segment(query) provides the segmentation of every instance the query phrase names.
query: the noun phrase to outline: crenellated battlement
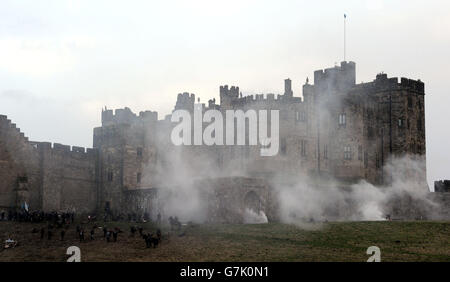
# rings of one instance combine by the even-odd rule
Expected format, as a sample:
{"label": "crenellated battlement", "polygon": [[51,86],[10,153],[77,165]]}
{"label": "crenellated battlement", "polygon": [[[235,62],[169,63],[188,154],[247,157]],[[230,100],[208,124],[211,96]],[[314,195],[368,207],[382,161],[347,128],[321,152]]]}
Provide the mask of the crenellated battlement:
{"label": "crenellated battlement", "polygon": [[302,103],[302,97],[293,97],[292,85],[292,81],[288,78],[284,82],[284,95],[278,94],[276,95],[272,93],[264,94],[258,94],[252,95],[242,96],[242,92],[239,92],[239,87],[235,86],[228,87],[228,85],[220,86],[220,92],[221,106],[227,107],[232,105],[236,105],[245,106],[246,104],[261,103]]}
{"label": "crenellated battlement", "polygon": [[302,98],[300,97],[294,97],[278,94],[276,95],[272,93],[267,93],[269,94],[260,94],[250,95],[239,98],[233,100],[233,105],[242,105],[258,103],[268,103],[266,104],[278,103],[282,104],[289,103],[302,103]]}
{"label": "crenellated battlement", "polygon": [[401,79],[400,86],[403,88],[415,91],[416,92],[424,94],[425,93],[424,88],[424,83],[419,79],[420,80],[415,80],[409,79],[402,77]]}
{"label": "crenellated battlement", "polygon": [[435,192],[442,193],[450,193],[450,180],[439,180],[434,182],[434,188]]}
{"label": "crenellated battlement", "polygon": [[371,82],[365,83],[361,83],[354,86],[356,90],[360,89],[369,90],[373,92],[381,91],[394,90],[400,90],[402,89],[421,94],[424,94],[424,83],[419,80],[415,80],[402,77],[400,80],[396,77],[388,78],[388,75],[384,73],[381,73],[376,76],[376,79]]}
{"label": "crenellated battlement", "polygon": [[354,62],[345,62],[341,62],[340,66],[336,66],[332,68],[317,70],[314,73],[314,85],[319,88],[323,90],[346,90],[351,88],[355,85],[356,81],[356,66]]}
{"label": "crenellated battlement", "polygon": [[86,156],[94,155],[96,151],[96,149],[92,148],[87,148],[75,146],[65,145],[59,143],[43,142],[32,142],[34,141],[30,142],[33,146],[34,147],[41,151],[50,151],[58,153],[64,153],[78,155],[88,155]]}
{"label": "crenellated battlement", "polygon": [[195,98],[195,94],[191,94],[187,92],[183,92],[178,94],[176,103],[174,111],[175,110],[177,110],[182,109],[192,111],[194,108]]}
{"label": "crenellated battlement", "polygon": [[6,128],[8,129],[20,138],[26,142],[29,142],[28,136],[27,138],[24,133],[20,131],[20,130],[15,123],[12,123],[10,119],[8,119],[6,115],[0,115],[0,129],[2,128]]}
{"label": "crenellated battlement", "polygon": [[220,97],[238,98],[241,93],[239,91],[239,87],[235,86],[231,86],[229,89],[228,85],[223,85],[225,86],[220,86]]}
{"label": "crenellated battlement", "polygon": [[102,125],[121,124],[132,124],[139,121],[152,121],[156,122],[158,118],[158,113],[155,111],[141,111],[138,116],[132,112],[130,108],[126,107],[121,109],[116,109],[115,111],[106,109],[102,110]]}

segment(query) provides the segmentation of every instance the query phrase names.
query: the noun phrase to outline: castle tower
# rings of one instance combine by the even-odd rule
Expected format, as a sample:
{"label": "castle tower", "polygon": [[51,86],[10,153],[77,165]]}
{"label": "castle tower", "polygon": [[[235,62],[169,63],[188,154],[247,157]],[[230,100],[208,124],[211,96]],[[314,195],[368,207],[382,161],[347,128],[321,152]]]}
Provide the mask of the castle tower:
{"label": "castle tower", "polygon": [[293,95],[292,87],[292,83],[290,79],[288,78],[286,79],[285,80],[285,90],[284,95],[288,97],[292,97]]}

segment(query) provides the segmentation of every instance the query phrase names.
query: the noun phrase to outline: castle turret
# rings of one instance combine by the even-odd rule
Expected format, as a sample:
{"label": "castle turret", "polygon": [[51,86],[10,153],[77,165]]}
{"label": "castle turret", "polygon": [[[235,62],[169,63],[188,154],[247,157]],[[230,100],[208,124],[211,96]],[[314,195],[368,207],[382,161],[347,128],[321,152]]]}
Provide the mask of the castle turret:
{"label": "castle turret", "polygon": [[319,92],[340,91],[345,91],[350,89],[355,86],[356,82],[356,77],[355,62],[341,62],[341,65],[330,68],[323,70],[318,70],[314,72],[314,85],[318,88]]}
{"label": "castle turret", "polygon": [[178,110],[181,109],[191,111],[193,111],[194,107],[195,100],[195,96],[194,94],[190,94],[187,92],[182,93],[178,94],[176,103],[175,108],[174,110]]}
{"label": "castle turret", "polygon": [[288,97],[292,97],[293,95],[292,87],[292,83],[290,79],[288,78],[286,79],[285,80],[285,90],[284,95]]}
{"label": "castle turret", "polygon": [[235,86],[231,86],[230,90],[227,85],[224,86],[220,86],[220,105],[223,107],[230,107],[231,105],[232,100],[240,98],[239,97],[239,87]]}

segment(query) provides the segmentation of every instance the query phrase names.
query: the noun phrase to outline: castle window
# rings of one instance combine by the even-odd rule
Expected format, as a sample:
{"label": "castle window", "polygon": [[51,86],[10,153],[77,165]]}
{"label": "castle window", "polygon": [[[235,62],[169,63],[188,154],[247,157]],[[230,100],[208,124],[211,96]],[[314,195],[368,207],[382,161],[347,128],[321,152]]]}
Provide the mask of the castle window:
{"label": "castle window", "polygon": [[140,147],[138,147],[137,150],[137,157],[142,157],[143,153],[143,149]]}
{"label": "castle window", "polygon": [[344,113],[340,114],[339,115],[339,126],[345,126],[346,124],[346,114]]}
{"label": "castle window", "polygon": [[138,184],[141,183],[141,175],[142,177],[141,173],[137,173],[137,182]]}
{"label": "castle window", "polygon": [[403,128],[403,126],[404,122],[402,118],[399,118],[398,121],[398,126],[399,128]]}
{"label": "castle window", "polygon": [[112,182],[113,180],[113,171],[111,170],[109,170],[107,174],[107,178],[109,182]]}
{"label": "castle window", "polygon": [[413,103],[411,95],[410,97],[409,95],[407,100],[408,102],[408,108],[412,108]]}
{"label": "castle window", "polygon": [[358,160],[360,160],[361,162],[362,158],[362,150],[363,152],[362,147],[360,144],[358,147]]}
{"label": "castle window", "polygon": [[368,154],[366,150],[364,153],[364,164],[365,168],[368,168]]}
{"label": "castle window", "polygon": [[284,138],[282,138],[280,144],[280,151],[281,155],[286,155],[286,139]]}
{"label": "castle window", "polygon": [[301,151],[301,156],[306,156],[306,151],[307,141],[305,140],[301,140],[301,149],[300,147]]}
{"label": "castle window", "polygon": [[328,159],[328,146],[326,145],[324,145],[324,159]]}
{"label": "castle window", "polygon": [[351,160],[351,147],[349,146],[344,146],[344,159],[347,160]]}
{"label": "castle window", "polygon": [[306,115],[305,111],[296,111],[296,121],[300,121],[302,122],[306,121]]}
{"label": "castle window", "polygon": [[18,176],[17,179],[18,182],[21,183],[28,183],[28,177],[26,176]]}

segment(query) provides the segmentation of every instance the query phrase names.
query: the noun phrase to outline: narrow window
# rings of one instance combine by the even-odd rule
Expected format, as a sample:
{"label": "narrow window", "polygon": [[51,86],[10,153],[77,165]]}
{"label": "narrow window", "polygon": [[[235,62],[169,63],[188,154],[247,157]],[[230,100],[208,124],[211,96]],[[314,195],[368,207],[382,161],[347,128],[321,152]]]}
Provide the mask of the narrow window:
{"label": "narrow window", "polygon": [[360,144],[358,147],[358,160],[360,160],[361,162],[362,158],[362,150],[363,152],[362,147]]}
{"label": "narrow window", "polygon": [[307,141],[305,140],[301,140],[301,156],[306,156],[306,151]]}
{"label": "narrow window", "polygon": [[399,118],[398,121],[398,126],[399,128],[403,128],[403,125],[404,123],[402,118]]}
{"label": "narrow window", "polygon": [[339,126],[345,126],[346,124],[346,114],[344,113],[340,114],[339,115]]}
{"label": "narrow window", "polygon": [[138,184],[141,183],[141,173],[137,173],[137,182]]}
{"label": "narrow window", "polygon": [[376,167],[379,168],[380,168],[380,162],[379,155],[377,152],[376,157]]}
{"label": "narrow window", "polygon": [[284,138],[282,138],[280,144],[280,149],[281,155],[286,155],[286,139]]}
{"label": "narrow window", "polygon": [[306,121],[306,115],[305,111],[296,111],[296,121],[300,121],[302,122]]}
{"label": "narrow window", "polygon": [[368,168],[368,154],[366,150],[364,153],[364,164],[365,168]]}
{"label": "narrow window", "polygon": [[111,170],[109,170],[107,174],[107,178],[109,182],[112,182],[113,180],[113,171]]}
{"label": "narrow window", "polygon": [[324,145],[324,159],[328,159],[328,146],[326,145]]}
{"label": "narrow window", "polygon": [[422,123],[421,119],[418,119],[417,122],[417,129],[418,131],[422,131]]}
{"label": "narrow window", "polygon": [[412,103],[413,105],[412,98],[411,96],[408,96],[408,100],[407,98],[408,104],[408,108],[412,108]]}
{"label": "narrow window", "polygon": [[306,122],[306,115],[305,111],[302,111],[300,114],[300,120],[304,122],[305,120]]}
{"label": "narrow window", "polygon": [[344,159],[347,160],[351,160],[351,147],[349,146],[344,146]]}

